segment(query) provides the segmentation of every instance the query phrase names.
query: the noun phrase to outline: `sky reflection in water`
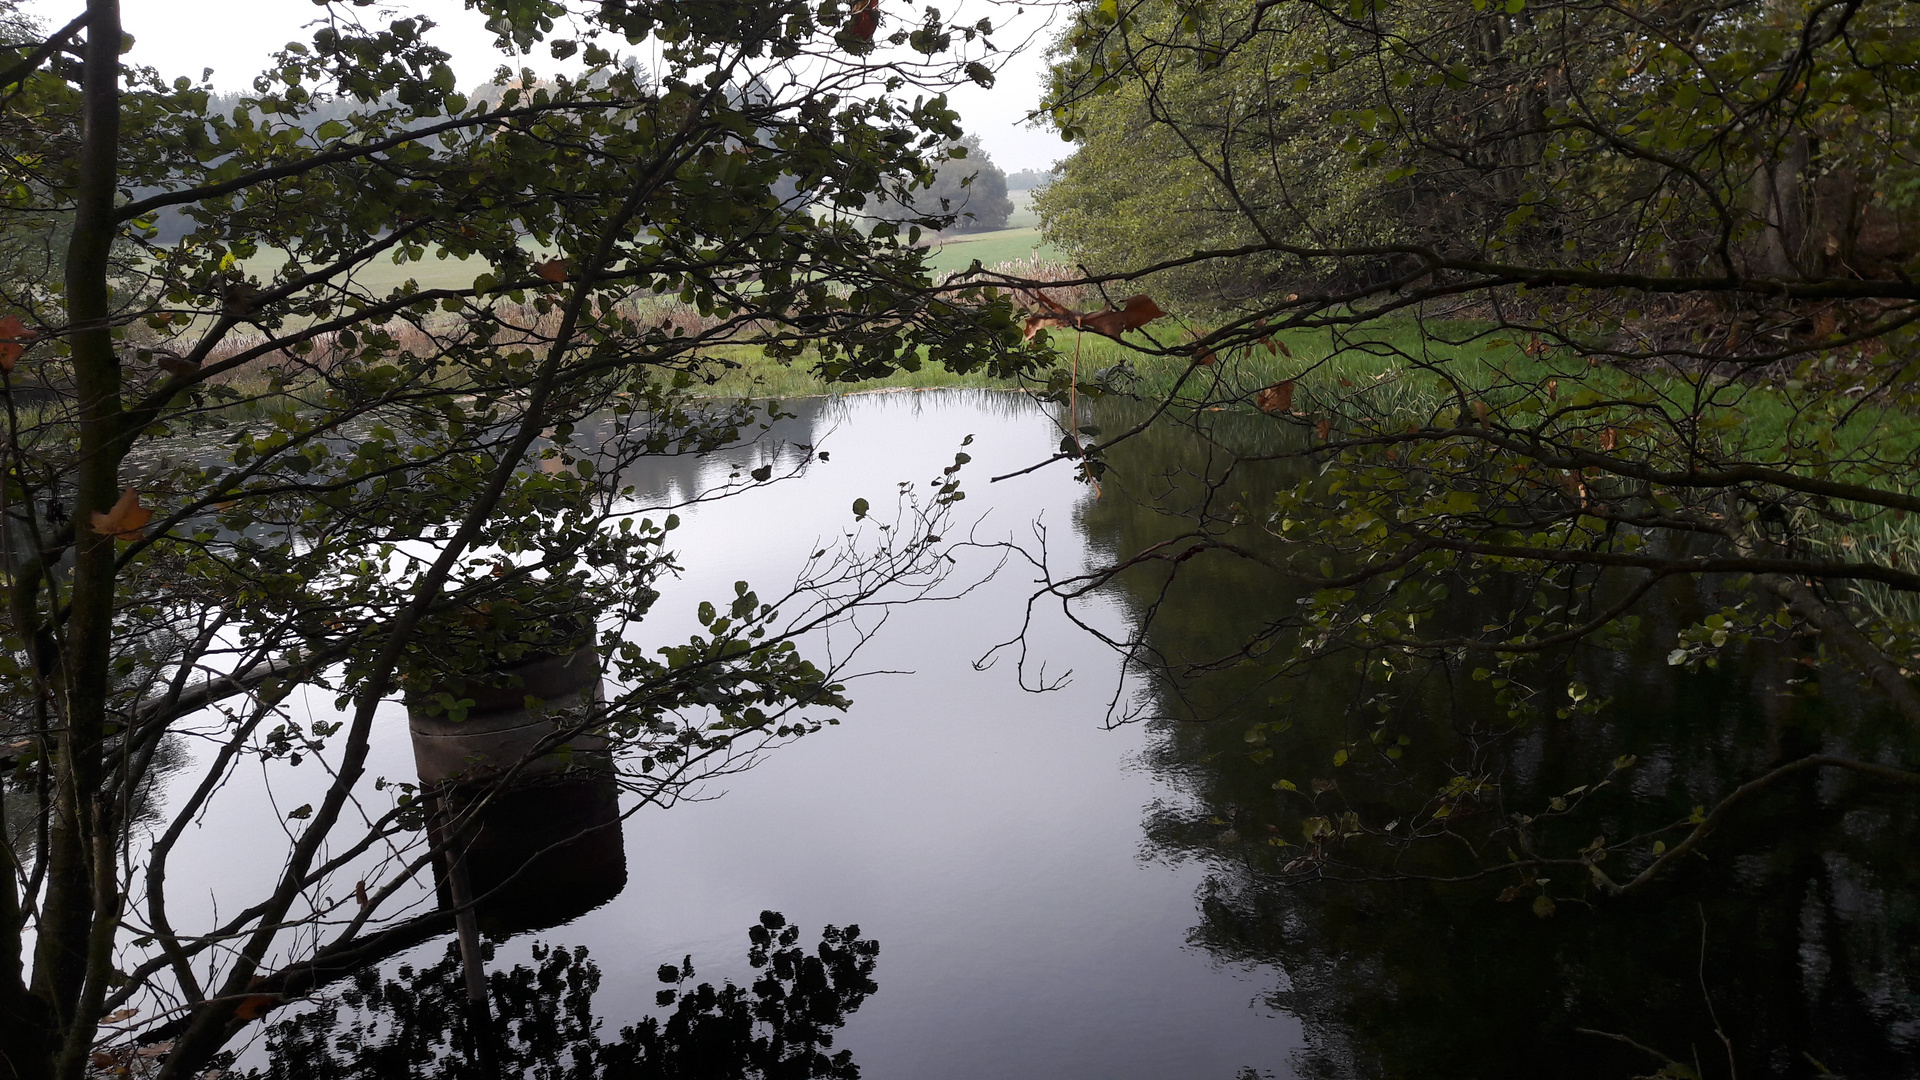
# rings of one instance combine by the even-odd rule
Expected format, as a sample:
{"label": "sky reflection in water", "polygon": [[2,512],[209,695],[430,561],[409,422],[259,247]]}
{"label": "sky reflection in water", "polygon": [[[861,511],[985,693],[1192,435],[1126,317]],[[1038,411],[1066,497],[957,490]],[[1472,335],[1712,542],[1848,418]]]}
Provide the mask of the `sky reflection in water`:
{"label": "sky reflection in water", "polygon": [[[1048,675],[1073,677],[1051,694],[1023,692],[1008,659],[980,672],[972,662],[1017,631],[1033,573],[1017,561],[963,598],[900,608],[862,656],[850,715],[668,812],[644,811],[625,822],[628,886],[615,900],[571,922],[503,944],[495,966],[528,962],[534,941],[588,948],[604,979],[594,1006],[612,1030],[655,1011],[656,967],[691,955],[702,980],[752,980],[738,943],[763,910],[779,910],[811,939],[824,924],[853,925],[879,944],[877,985],[835,1039],[874,1080],[964,1080],[976,1077],[1233,1078],[1249,1067],[1269,1076],[1539,1076],[1626,1077],[1658,1066],[1643,1054],[1572,1031],[1590,1025],[1661,1044],[1677,1057],[1712,1031],[1697,978],[1701,916],[1712,931],[1709,984],[1750,1074],[1803,1074],[1807,1051],[1840,1044],[1856,1069],[1910,1071],[1916,995],[1914,890],[1897,851],[1912,814],[1813,778],[1723,832],[1709,864],[1650,898],[1540,920],[1486,888],[1276,889],[1266,875],[1275,768],[1307,774],[1330,753],[1345,706],[1309,695],[1272,766],[1249,763],[1237,724],[1105,727],[1118,659],[1044,605],[1030,637]],[[769,439],[716,462],[672,461],[634,482],[657,498],[677,497],[778,456],[778,441],[817,444],[832,456],[801,479],[687,511],[674,540],[686,566],[641,629],[662,644],[690,634],[700,600],[729,598],[739,578],[766,594],[788,584],[811,551],[849,525],[854,498],[890,507],[896,482],[936,478],[971,433],[963,514],[981,541],[1031,540],[1043,523],[1055,571],[1078,569],[1088,551],[1138,547],[1167,526],[1116,480],[1099,502],[1060,465],[996,485],[986,479],[1049,456],[1060,434],[1042,408],[1021,395],[947,391],[797,402]],[[1614,753],[1641,754],[1628,812],[1653,814],[1749,775],[1771,755],[1811,738],[1852,739],[1863,756],[1896,744],[1837,680],[1820,706],[1787,706],[1775,692],[1791,658],[1759,655],[1699,677],[1668,670],[1655,643],[1647,651],[1582,659],[1584,679],[1620,702],[1597,726],[1529,731],[1501,750],[1516,800],[1579,783]],[[1201,571],[1154,641],[1171,652],[1219,646],[1289,596],[1242,574]],[[174,874],[255,885],[226,855],[242,844],[278,849],[278,813],[210,825],[181,846]],[[1169,434],[1132,445],[1134,471],[1207,467]],[[385,715],[373,772],[411,775],[403,714]],[[1117,633],[1139,599],[1114,594],[1081,613]],[[996,559],[980,549],[964,555],[955,582],[979,578]],[[283,811],[316,776],[284,776]],[[1652,618],[1657,639],[1690,600]],[[435,942],[411,957],[431,964],[444,948]]]}

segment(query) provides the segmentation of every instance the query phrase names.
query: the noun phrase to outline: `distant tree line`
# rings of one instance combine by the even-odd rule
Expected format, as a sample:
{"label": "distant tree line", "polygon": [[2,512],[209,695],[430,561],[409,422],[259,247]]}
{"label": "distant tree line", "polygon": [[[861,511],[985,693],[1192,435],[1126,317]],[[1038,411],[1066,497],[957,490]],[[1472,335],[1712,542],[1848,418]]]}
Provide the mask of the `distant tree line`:
{"label": "distant tree line", "polygon": [[931,185],[910,191],[910,202],[893,201],[870,206],[875,216],[892,221],[921,221],[939,229],[947,219],[952,219],[941,231],[960,232],[990,231],[1007,228],[1013,207],[1007,194],[1011,186],[1007,174],[995,165],[976,135],[966,135],[949,146],[949,157],[936,164]]}
{"label": "distant tree line", "polygon": [[1007,175],[1007,186],[1010,191],[1028,190],[1043,187],[1052,182],[1059,174],[1053,170],[1023,169]]}

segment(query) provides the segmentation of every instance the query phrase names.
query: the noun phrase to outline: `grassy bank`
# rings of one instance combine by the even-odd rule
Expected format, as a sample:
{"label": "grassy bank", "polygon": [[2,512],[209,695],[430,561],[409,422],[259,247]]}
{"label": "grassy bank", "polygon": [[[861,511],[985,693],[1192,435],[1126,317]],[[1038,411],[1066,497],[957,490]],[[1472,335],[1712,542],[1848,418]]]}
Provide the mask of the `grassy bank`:
{"label": "grassy bank", "polygon": [[1625,439],[1660,422],[1671,441],[1677,427],[1696,427],[1716,440],[1722,453],[1762,462],[1804,465],[1815,458],[1845,472],[1847,462],[1920,456],[1920,419],[1889,403],[1863,406],[1842,390],[1861,377],[1842,364],[1822,367],[1801,386],[1660,367],[1634,371],[1590,361],[1570,350],[1553,349],[1473,321],[1425,322],[1398,318],[1336,335],[1323,331],[1276,333],[1273,352],[1255,345],[1197,367],[1178,323],[1156,323],[1153,329],[1168,355],[1147,355],[1097,334],[1054,331],[1055,346],[1076,363],[1084,381],[1105,376],[1113,385],[1149,397],[1174,393],[1195,406],[1242,404],[1249,409],[1258,390],[1283,381],[1293,382],[1293,410],[1302,413],[1368,419],[1372,425],[1453,424],[1463,409],[1485,402],[1490,415],[1522,428],[1537,422],[1544,411],[1575,409],[1556,422],[1603,429],[1612,424]]}

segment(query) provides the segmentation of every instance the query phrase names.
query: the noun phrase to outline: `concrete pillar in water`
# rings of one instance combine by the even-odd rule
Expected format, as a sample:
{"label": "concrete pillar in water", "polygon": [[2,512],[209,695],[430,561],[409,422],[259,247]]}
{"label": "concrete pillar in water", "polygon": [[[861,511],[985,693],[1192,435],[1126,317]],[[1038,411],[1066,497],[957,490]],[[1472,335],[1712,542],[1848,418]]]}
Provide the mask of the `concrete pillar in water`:
{"label": "concrete pillar in water", "polygon": [[[599,655],[590,647],[564,653],[531,656],[468,678],[447,677],[408,703],[409,723],[419,779],[435,823],[429,834],[462,858],[483,929],[495,935],[554,926],[610,901],[625,886],[626,872],[615,777],[605,738],[590,731],[561,737],[557,726],[578,716],[579,708],[602,699]],[[439,693],[474,702],[458,721],[432,703]],[[435,870],[441,905],[452,908],[446,860],[436,859]],[[453,823],[455,836],[444,836],[445,823]]]}

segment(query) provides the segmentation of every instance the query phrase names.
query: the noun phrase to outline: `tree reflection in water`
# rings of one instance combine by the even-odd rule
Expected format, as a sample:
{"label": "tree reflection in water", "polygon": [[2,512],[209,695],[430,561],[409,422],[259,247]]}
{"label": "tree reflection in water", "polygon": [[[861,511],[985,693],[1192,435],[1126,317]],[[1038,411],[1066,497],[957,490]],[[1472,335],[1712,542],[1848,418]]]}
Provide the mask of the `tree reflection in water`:
{"label": "tree reflection in water", "polygon": [[[878,942],[860,937],[858,926],[826,927],[812,953],[799,945],[799,931],[776,912],[764,912],[750,933],[749,961],[759,974],[750,985],[696,983],[692,959],[660,967],[657,1003],[672,1010],[621,1029],[617,1038],[604,1039],[591,1005],[602,975],[583,948],[534,946],[533,964],[489,973],[489,988],[501,1076],[565,1080],[851,1080],[861,1075],[848,1050],[833,1051],[834,1034],[877,987],[872,980]],[[466,1007],[457,946],[449,945],[443,959],[429,967],[400,966],[390,977],[366,968],[345,988],[310,1012],[272,1025],[266,1036],[271,1065],[248,1074],[254,1080],[356,1080],[403,1076],[450,1080],[485,1080]]]}
{"label": "tree reflection in water", "polygon": [[[1467,653],[1436,659],[1420,677],[1382,683],[1351,653],[1289,670],[1284,636],[1270,633],[1304,592],[1248,558],[1149,563],[1121,575],[1110,592],[1146,628],[1134,656],[1151,660],[1144,710],[1156,728],[1148,763],[1185,796],[1151,809],[1146,832],[1155,857],[1209,866],[1190,940],[1222,958],[1276,970],[1271,1005],[1301,1019],[1309,1044],[1294,1063],[1301,1076],[1346,1077],[1729,1076],[1888,1076],[1920,1074],[1920,863],[1907,855],[1916,820],[1913,791],[1835,769],[1805,769],[1742,802],[1698,852],[1640,890],[1609,896],[1592,868],[1626,881],[1652,862],[1658,833],[1783,762],[1817,752],[1895,765],[1920,759],[1915,737],[1847,676],[1824,666],[1804,640],[1727,650],[1713,671],[1669,667],[1665,655],[1678,629],[1721,607],[1723,582],[1668,590],[1632,640],[1568,650],[1541,663],[1609,702],[1597,711],[1514,721]],[[1117,447],[1100,498],[1083,502],[1079,520],[1096,558],[1124,558],[1180,531],[1195,500],[1247,509],[1226,538],[1251,550],[1265,543],[1258,514],[1282,476],[1236,463],[1227,447],[1262,438],[1254,418],[1224,413],[1198,418],[1210,440],[1170,427]],[[1495,579],[1474,596],[1457,589],[1445,617],[1476,624],[1511,602]],[[1613,860],[1522,873],[1507,867],[1527,854],[1575,854],[1601,836]],[[1134,419],[1111,400],[1097,424],[1118,431]],[[1444,806],[1456,819],[1415,838]],[[1271,656],[1244,646],[1268,631]],[[1471,795],[1447,793],[1464,779],[1481,784]],[[1650,833],[1630,851],[1617,842]]]}

